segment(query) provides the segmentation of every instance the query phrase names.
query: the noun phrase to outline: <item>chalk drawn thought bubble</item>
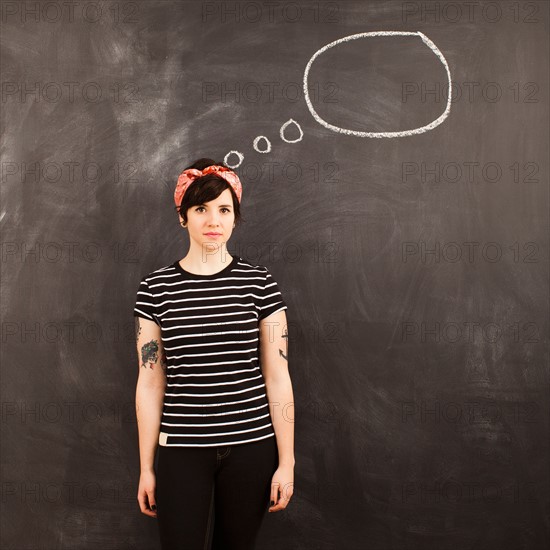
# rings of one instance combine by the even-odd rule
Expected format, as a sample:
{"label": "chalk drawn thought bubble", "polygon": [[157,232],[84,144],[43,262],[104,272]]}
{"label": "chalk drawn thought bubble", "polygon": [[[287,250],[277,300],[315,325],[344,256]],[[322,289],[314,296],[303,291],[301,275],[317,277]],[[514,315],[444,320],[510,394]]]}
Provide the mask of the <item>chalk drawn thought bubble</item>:
{"label": "chalk drawn thought bubble", "polygon": [[[307,64],[304,72],[303,83],[304,98],[311,114],[318,123],[334,132],[361,137],[376,138],[387,138],[406,137],[424,133],[433,129],[439,125],[448,117],[451,108],[452,90],[452,80],[450,70],[446,59],[437,46],[424,34],[418,31],[413,32],[401,31],[373,31],[346,36],[330,43],[315,52]],[[313,62],[327,50],[339,44],[353,40],[380,36],[387,37],[412,36],[418,36],[427,47],[433,52],[443,65],[447,73],[448,83],[447,103],[444,111],[439,117],[428,124],[420,127],[402,131],[382,132],[368,132],[346,129],[331,124],[321,118],[312,105],[309,94],[308,85],[308,76]],[[303,132],[298,122],[291,118],[280,128],[280,136],[283,141],[289,143],[295,143],[301,141],[303,137]],[[224,164],[230,168],[238,168],[244,160],[244,155],[240,151],[232,150],[224,156]],[[271,149],[271,143],[267,136],[261,135],[255,138],[253,142],[253,149],[260,153],[269,153]],[[295,125],[301,133],[297,139],[290,140],[285,137],[285,131],[291,124]],[[237,164],[228,164],[228,157],[234,153],[239,159]],[[265,148],[260,150],[259,145],[261,141],[265,142]]]}

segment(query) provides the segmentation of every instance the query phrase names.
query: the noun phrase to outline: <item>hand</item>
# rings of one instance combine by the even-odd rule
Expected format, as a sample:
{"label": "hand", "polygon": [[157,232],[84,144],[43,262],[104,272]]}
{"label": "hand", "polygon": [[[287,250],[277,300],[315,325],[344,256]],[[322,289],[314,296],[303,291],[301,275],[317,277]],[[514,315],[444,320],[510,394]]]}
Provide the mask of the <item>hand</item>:
{"label": "hand", "polygon": [[149,472],[141,472],[140,477],[137,499],[142,513],[151,517],[157,517],[155,495],[156,479],[154,471]]}
{"label": "hand", "polygon": [[269,508],[269,512],[276,512],[285,509],[291,499],[293,492],[294,467],[282,465],[275,472],[272,478],[271,487],[271,504]]}

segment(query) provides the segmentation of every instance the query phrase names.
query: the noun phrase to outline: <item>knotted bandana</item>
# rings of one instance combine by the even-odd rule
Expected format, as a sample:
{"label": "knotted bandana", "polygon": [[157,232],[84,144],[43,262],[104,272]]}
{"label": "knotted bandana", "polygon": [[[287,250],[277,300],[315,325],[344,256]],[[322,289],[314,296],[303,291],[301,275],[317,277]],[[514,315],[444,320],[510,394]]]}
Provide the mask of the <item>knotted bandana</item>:
{"label": "knotted bandana", "polygon": [[183,170],[178,179],[174,194],[174,200],[177,207],[180,206],[184,195],[187,189],[196,178],[209,174],[214,173],[227,181],[234,190],[240,204],[241,201],[242,191],[242,185],[237,174],[227,167],[219,165],[211,165],[202,170],[192,169]]}

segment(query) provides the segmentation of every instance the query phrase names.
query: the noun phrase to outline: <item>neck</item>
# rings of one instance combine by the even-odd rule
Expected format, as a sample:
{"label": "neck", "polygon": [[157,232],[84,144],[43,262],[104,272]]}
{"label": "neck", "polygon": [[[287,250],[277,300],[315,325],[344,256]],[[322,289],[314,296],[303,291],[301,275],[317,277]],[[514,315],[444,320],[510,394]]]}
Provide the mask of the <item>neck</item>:
{"label": "neck", "polygon": [[193,273],[204,275],[209,275],[218,272],[234,260],[224,244],[211,246],[201,246],[192,242],[188,253],[179,263],[185,269]]}

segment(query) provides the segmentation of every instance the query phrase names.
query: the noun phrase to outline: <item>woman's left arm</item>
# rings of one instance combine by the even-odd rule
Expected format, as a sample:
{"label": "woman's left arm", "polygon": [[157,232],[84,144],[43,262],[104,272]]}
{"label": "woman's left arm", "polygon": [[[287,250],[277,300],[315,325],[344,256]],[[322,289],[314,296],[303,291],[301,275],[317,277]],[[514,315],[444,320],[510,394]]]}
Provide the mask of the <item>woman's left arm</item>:
{"label": "woman's left arm", "polygon": [[294,452],[294,403],[292,386],[288,368],[288,330],[285,310],[281,310],[259,321],[260,339],[260,356],[262,372],[264,377],[273,426],[276,436],[279,460],[279,467],[274,477],[274,482],[280,482],[281,497],[277,492],[277,487],[272,487],[272,500],[275,504],[269,511],[276,511],[285,508],[293,492],[293,471],[295,463]]}

